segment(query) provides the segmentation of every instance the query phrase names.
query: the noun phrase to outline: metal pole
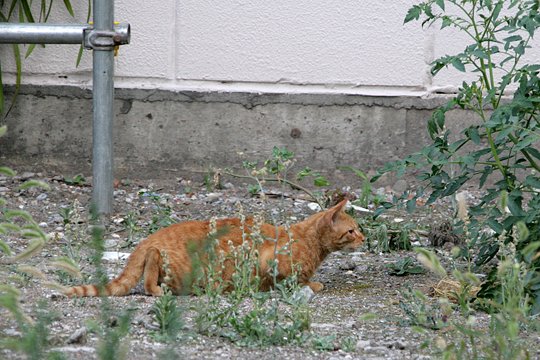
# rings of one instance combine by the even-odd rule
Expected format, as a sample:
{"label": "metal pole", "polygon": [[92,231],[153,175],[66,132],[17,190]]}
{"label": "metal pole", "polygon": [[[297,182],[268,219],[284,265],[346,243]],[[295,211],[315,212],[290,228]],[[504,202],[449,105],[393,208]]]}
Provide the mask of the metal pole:
{"label": "metal pole", "polygon": [[[93,50],[93,56],[93,180],[93,202],[99,214],[109,214],[112,210],[113,184],[113,135],[113,106],[114,88],[113,79],[114,67],[113,50],[115,49],[111,46]],[[113,0],[93,0],[93,9],[94,29],[98,31],[113,31],[114,5]]]}
{"label": "metal pole", "polygon": [[82,44],[83,40],[83,34],[84,30],[91,27],[91,25],[57,24],[26,24],[0,23],[0,43],[7,43],[18,44],[22,43],[37,44]]}
{"label": "metal pole", "polygon": [[114,5],[113,0],[93,0],[94,18],[94,27],[87,24],[24,24],[0,23],[0,43],[57,44],[81,44],[88,49],[93,49],[93,187],[93,197],[92,201],[99,214],[109,214],[112,210],[113,188],[113,145],[112,138],[114,113],[113,109],[114,87],[113,81],[114,67],[113,53],[115,46],[128,44],[130,40],[130,25],[125,23],[116,25],[113,23]]}
{"label": "metal pole", "polygon": [[114,33],[108,34],[94,33],[92,25],[86,24],[55,24],[33,23],[8,23],[0,22],[0,44],[80,44],[84,44],[86,48],[93,49],[100,46],[103,42],[103,36],[111,38],[107,42],[116,45],[123,45],[129,43],[130,35],[130,28],[129,24],[120,24],[114,25]]}

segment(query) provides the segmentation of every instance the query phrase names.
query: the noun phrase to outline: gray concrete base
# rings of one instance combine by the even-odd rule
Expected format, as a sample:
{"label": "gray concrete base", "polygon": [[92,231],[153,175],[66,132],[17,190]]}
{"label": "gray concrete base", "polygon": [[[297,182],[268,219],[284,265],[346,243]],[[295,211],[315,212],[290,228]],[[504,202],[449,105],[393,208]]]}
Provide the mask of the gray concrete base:
{"label": "gray concrete base", "polygon": [[[374,97],[351,95],[273,94],[175,92],[151,90],[117,89],[115,102],[114,149],[115,177],[120,178],[148,178],[185,177],[204,174],[215,167],[240,169],[243,160],[264,160],[275,146],[285,147],[296,154],[298,170],[306,166],[324,173],[341,184],[357,179],[351,173],[339,170],[340,166],[351,166],[366,171],[374,171],[386,162],[400,158],[428,143],[426,122],[434,108],[446,102],[448,98],[443,96],[426,99],[410,97]],[[22,87],[15,106],[5,121],[8,126],[8,135],[0,139],[1,162],[22,170],[48,170],[68,175],[80,173],[91,175],[92,117],[91,92],[71,87],[43,87]],[[448,126],[458,131],[473,120],[472,114],[455,109],[449,116]],[[8,103],[11,89],[7,88]]]}

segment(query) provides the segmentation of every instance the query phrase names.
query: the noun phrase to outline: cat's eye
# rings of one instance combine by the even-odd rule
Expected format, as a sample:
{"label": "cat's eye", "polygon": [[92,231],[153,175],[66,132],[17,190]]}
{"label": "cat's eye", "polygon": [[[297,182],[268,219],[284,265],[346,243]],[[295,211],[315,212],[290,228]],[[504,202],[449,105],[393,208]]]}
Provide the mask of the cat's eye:
{"label": "cat's eye", "polygon": [[353,234],[354,233],[354,229],[350,229],[348,232],[349,234]]}

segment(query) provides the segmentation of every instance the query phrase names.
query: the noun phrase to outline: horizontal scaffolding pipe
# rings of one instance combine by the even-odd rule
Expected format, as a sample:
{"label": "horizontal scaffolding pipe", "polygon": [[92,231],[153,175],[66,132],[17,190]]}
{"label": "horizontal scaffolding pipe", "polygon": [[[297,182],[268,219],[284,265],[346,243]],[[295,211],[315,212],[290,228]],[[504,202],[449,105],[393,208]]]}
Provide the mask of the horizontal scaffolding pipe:
{"label": "horizontal scaffolding pipe", "polygon": [[[0,43],[23,44],[82,44],[85,36],[85,31],[91,30],[94,26],[87,24],[54,24],[32,23],[4,23],[0,22]],[[125,39],[129,39],[130,31],[129,24],[119,24],[114,26],[114,31],[118,37],[115,40],[119,45],[127,43]]]}

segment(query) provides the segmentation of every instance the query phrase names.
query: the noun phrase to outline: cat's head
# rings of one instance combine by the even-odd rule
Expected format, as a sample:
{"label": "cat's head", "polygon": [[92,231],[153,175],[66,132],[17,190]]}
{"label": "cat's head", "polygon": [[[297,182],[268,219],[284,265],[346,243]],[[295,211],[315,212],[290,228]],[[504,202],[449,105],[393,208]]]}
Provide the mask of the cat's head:
{"label": "cat's head", "polygon": [[322,212],[317,224],[318,229],[321,236],[320,240],[325,248],[331,252],[340,250],[353,251],[363,244],[365,237],[360,230],[357,222],[344,211],[347,200],[344,200],[333,207],[323,212]]}

